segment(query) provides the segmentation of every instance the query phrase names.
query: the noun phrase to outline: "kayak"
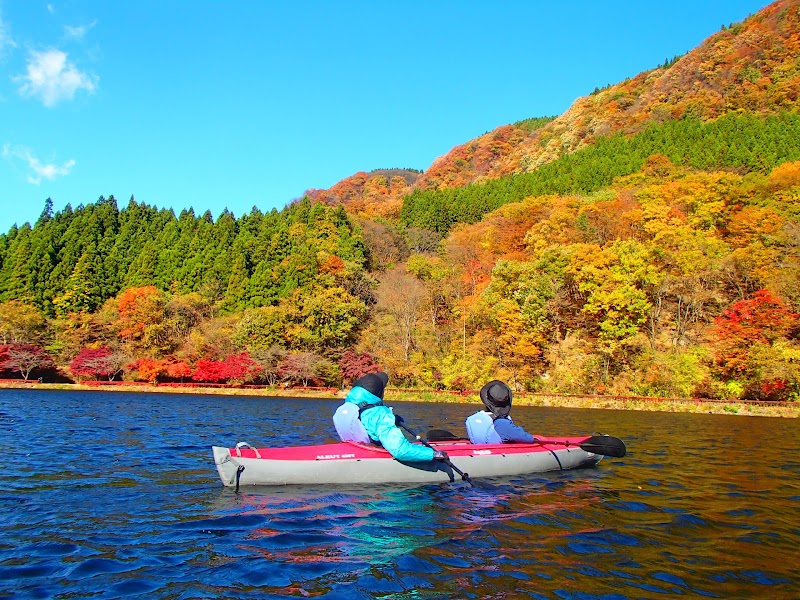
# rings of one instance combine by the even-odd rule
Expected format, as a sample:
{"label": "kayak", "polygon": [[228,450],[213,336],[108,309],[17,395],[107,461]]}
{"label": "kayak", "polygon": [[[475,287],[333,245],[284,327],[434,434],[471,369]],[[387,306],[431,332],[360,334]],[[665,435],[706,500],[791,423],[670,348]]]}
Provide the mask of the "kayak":
{"label": "kayak", "polygon": [[449,457],[448,461],[402,462],[395,459],[382,447],[355,442],[344,442],[292,447],[258,448],[242,441],[232,448],[213,446],[213,457],[223,486],[237,488],[241,485],[284,485],[414,483],[452,482],[466,474],[471,478],[509,476],[595,466],[605,456],[625,456],[624,444],[616,438],[605,436],[584,437],[539,439],[534,443],[474,444],[462,439],[423,442],[433,448],[445,451]]}

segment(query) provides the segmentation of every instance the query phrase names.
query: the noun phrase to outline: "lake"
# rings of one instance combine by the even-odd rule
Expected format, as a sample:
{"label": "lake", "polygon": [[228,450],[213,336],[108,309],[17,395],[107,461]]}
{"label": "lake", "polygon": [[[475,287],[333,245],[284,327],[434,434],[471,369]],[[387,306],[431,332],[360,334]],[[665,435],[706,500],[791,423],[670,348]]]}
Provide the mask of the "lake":
{"label": "lake", "polygon": [[[606,458],[595,468],[491,480],[493,489],[473,488],[463,482],[417,486],[244,488],[238,493],[220,484],[211,455],[211,445],[287,445],[333,441],[335,432],[330,418],[339,402],[334,400],[0,389],[0,598],[238,598],[413,599],[464,598],[619,599],[681,597],[800,599],[800,419],[526,407],[514,407],[514,420],[536,435],[610,434],[625,440],[629,453],[622,459]],[[393,403],[411,429],[444,428],[462,434],[464,418],[480,407],[473,404]]]}

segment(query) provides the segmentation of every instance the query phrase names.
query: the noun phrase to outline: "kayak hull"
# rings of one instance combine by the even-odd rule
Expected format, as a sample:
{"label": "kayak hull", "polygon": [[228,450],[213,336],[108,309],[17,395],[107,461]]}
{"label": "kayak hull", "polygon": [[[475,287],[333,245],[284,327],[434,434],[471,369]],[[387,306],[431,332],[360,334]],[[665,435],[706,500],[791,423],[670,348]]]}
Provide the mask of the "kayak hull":
{"label": "kayak hull", "polygon": [[[254,485],[304,485],[454,482],[462,478],[450,465],[442,461],[402,462],[395,459],[383,448],[352,442],[343,442],[310,446],[275,448],[254,448],[243,442],[232,448],[212,446],[215,464],[222,484],[227,487]],[[554,443],[475,445],[465,441],[431,442],[432,446],[447,452],[451,463],[471,478],[510,476],[594,466],[601,460],[602,456],[582,449],[578,446],[586,437],[550,440]]]}

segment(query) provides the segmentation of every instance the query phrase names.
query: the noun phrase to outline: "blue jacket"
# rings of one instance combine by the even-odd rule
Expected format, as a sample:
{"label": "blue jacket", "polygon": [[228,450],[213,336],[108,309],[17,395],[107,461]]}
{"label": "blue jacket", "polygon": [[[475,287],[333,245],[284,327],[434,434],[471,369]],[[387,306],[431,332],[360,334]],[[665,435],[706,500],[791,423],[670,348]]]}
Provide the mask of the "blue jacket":
{"label": "blue jacket", "polygon": [[471,443],[476,444],[486,444],[512,442],[526,442],[531,443],[535,441],[535,437],[527,432],[521,427],[514,424],[510,417],[499,418],[495,420],[492,419],[492,414],[486,411],[481,411],[467,418],[466,427]]}
{"label": "blue jacket", "polygon": [[372,406],[362,410],[359,418],[357,411],[354,418],[352,410],[342,410],[340,406],[334,418],[334,423],[343,441],[362,441],[357,439],[358,435],[350,438],[347,432],[358,432],[359,428],[354,421],[347,422],[348,419],[358,419],[371,440],[378,440],[386,450],[399,461],[418,462],[433,460],[434,450],[425,446],[411,443],[395,423],[395,416],[390,408],[383,405],[381,399],[360,386],[352,387],[345,399],[345,405],[351,404],[356,406],[365,403]]}

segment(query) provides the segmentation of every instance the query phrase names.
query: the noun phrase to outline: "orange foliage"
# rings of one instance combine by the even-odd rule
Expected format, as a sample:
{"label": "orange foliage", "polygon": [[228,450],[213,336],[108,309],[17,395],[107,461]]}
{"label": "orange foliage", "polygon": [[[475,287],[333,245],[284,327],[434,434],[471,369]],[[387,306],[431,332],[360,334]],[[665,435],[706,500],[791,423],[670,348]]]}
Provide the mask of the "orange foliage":
{"label": "orange foliage", "polygon": [[770,186],[777,189],[786,188],[800,185],[800,161],[783,163],[772,170],[768,178]]}
{"label": "orange foliage", "polygon": [[158,290],[153,286],[145,286],[143,287],[126,289],[119,295],[118,299],[120,316],[124,317],[134,312],[135,311],[140,300],[158,292]]}
{"label": "orange foliage", "polygon": [[674,171],[675,167],[674,165],[668,157],[660,153],[656,153],[648,157],[643,165],[642,170],[645,174],[651,176],[664,177],[669,175]]}
{"label": "orange foliage", "polygon": [[754,240],[761,241],[768,239],[782,229],[786,221],[784,217],[778,214],[772,208],[757,206],[744,206],[738,211],[733,213],[727,225],[726,241],[738,247],[745,247]]}
{"label": "orange foliage", "polygon": [[127,366],[126,370],[133,373],[133,379],[136,381],[157,382],[159,377],[163,377],[166,373],[169,364],[167,360],[158,360],[145,357],[136,360]]}
{"label": "orange foliage", "polygon": [[182,382],[185,377],[189,377],[192,373],[193,369],[184,361],[178,361],[176,362],[171,362],[166,365],[165,372],[168,377],[174,379],[180,379]]}
{"label": "orange foliage", "polygon": [[120,293],[117,299],[119,318],[117,325],[119,337],[124,340],[139,340],[143,335],[146,326],[156,321],[163,315],[164,299],[163,293],[153,286],[146,286],[135,288],[130,288]]}
{"label": "orange foliage", "polygon": [[329,255],[319,267],[319,273],[336,274],[341,273],[345,267],[344,261],[339,257],[335,255]]}
{"label": "orange foliage", "polygon": [[447,154],[435,160],[428,170],[420,177],[415,186],[423,189],[434,187],[458,187],[466,185],[484,176],[492,178],[511,173],[512,170],[497,170],[497,164],[506,160],[514,150],[527,136],[527,132],[516,125],[504,125],[465,144],[456,147]]}
{"label": "orange foliage", "polygon": [[390,218],[399,217],[403,197],[409,193],[418,176],[418,172],[398,169],[378,170],[368,173],[360,172],[340,181],[327,190],[311,189],[305,193],[312,201],[330,204],[343,204],[349,213],[371,217],[380,216]]}

